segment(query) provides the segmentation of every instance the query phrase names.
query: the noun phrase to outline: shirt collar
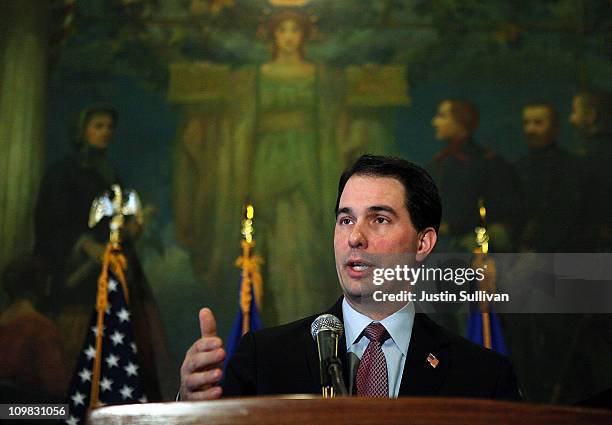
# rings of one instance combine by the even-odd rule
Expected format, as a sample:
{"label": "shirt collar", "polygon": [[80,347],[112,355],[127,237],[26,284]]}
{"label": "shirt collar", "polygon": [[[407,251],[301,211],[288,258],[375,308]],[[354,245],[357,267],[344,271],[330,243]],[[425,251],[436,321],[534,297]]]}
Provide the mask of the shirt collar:
{"label": "shirt collar", "polygon": [[[408,302],[404,307],[384,319],[380,322],[385,328],[403,355],[407,355],[415,314],[414,303]],[[346,338],[347,350],[355,343],[362,333],[366,326],[368,326],[373,320],[354,309],[345,298],[342,303],[342,308]]]}

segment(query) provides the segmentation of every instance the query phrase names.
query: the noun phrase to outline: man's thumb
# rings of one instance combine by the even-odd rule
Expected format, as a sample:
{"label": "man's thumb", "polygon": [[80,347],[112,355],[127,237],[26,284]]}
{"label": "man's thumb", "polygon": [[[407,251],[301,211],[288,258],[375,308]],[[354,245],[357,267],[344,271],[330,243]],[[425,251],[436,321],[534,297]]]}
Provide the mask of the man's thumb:
{"label": "man's thumb", "polygon": [[212,312],[209,308],[202,308],[199,312],[199,321],[201,333],[201,337],[212,337],[217,336],[217,330],[216,321],[214,316]]}

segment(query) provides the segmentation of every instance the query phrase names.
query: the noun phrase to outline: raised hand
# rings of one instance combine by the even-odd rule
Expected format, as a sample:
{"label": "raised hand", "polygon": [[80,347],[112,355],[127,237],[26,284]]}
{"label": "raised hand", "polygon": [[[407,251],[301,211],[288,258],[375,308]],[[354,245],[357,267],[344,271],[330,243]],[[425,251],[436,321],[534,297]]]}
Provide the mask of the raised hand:
{"label": "raised hand", "polygon": [[222,377],[222,365],[226,355],[222,341],[217,335],[216,321],[211,310],[207,308],[202,308],[199,313],[201,336],[188,350],[181,368],[181,380],[180,397],[181,401],[187,401],[217,399],[222,395],[222,389],[218,384]]}

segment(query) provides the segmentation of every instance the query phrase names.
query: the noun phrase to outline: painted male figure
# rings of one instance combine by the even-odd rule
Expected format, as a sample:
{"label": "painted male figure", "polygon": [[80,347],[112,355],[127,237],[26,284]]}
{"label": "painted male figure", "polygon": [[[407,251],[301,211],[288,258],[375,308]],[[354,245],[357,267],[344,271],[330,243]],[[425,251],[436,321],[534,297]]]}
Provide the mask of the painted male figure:
{"label": "painted male figure", "polygon": [[612,160],[612,94],[602,90],[591,90],[577,93],[573,98],[570,122],[576,129],[581,142],[585,168],[588,172],[584,192],[588,202],[583,211],[583,221],[587,227],[582,231],[581,246],[583,252],[610,252],[612,248],[612,228],[609,217],[612,206],[612,175],[609,171]]}
{"label": "painted male figure", "polygon": [[478,127],[479,115],[475,105],[464,99],[446,99],[439,104],[437,112],[432,121],[436,139],[445,143],[446,147],[436,154],[427,167],[439,189],[444,208],[440,233],[442,245],[439,247],[446,252],[470,252],[474,247],[474,229],[478,224],[478,210],[481,199],[487,209],[488,227],[492,242],[491,249],[497,251],[511,250],[516,242],[513,237],[522,224],[521,213],[519,184],[514,171],[508,163],[494,152],[484,148],[474,140],[474,133]]}
{"label": "painted male figure", "polygon": [[574,236],[580,227],[577,222],[577,213],[583,200],[581,189],[582,173],[577,159],[556,144],[560,125],[558,114],[552,105],[544,102],[533,102],[524,106],[522,114],[523,130],[529,150],[527,155],[520,159],[515,166],[521,182],[526,212],[526,224],[521,234],[519,245],[521,250],[540,252],[571,252],[575,251]]}

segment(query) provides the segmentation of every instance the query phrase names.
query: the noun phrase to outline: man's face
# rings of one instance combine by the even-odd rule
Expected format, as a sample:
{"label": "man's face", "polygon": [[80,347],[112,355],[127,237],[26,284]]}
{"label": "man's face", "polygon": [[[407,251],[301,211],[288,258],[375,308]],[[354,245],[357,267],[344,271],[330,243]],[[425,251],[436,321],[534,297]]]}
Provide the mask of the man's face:
{"label": "man's face", "polygon": [[113,117],[109,114],[103,113],[99,113],[90,118],[86,126],[84,137],[89,144],[97,148],[106,149],[112,139],[114,132],[114,122]]}
{"label": "man's face", "polygon": [[450,141],[459,140],[466,137],[467,133],[465,129],[454,117],[451,110],[451,103],[447,101],[443,101],[439,105],[437,113],[432,120],[432,125],[435,130],[435,136],[437,140],[446,141]]}
{"label": "man's face", "polygon": [[556,130],[554,127],[551,112],[546,106],[528,106],[523,109],[523,131],[528,142],[528,146],[531,148],[540,148],[552,144],[556,136]]}
{"label": "man's face", "polygon": [[373,268],[388,267],[383,262],[386,254],[416,253],[419,247],[419,235],[412,223],[406,205],[406,194],[403,185],[396,178],[353,175],[348,181],[340,198],[334,236],[334,247],[337,273],[345,296],[350,299],[357,299],[363,295],[368,295],[362,292],[371,287]]}

